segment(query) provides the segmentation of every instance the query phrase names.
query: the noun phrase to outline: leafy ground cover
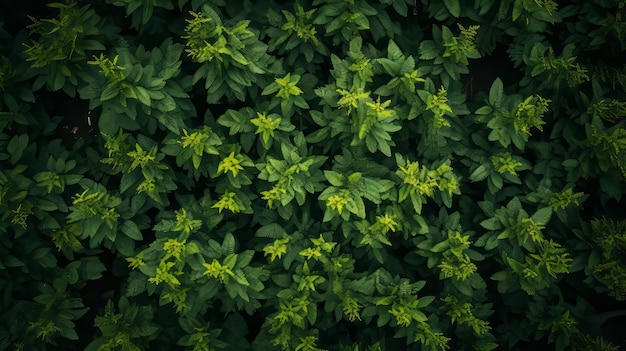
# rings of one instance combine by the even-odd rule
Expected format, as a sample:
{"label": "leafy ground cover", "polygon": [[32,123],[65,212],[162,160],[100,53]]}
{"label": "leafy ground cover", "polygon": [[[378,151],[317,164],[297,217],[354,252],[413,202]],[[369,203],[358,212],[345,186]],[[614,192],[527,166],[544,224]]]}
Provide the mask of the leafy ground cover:
{"label": "leafy ground cover", "polygon": [[241,0],[110,0],[48,3],[2,1],[0,40],[0,350],[524,350],[615,350],[626,342],[621,328],[626,322],[626,221],[624,197],[626,174],[626,66],[623,59],[626,42],[626,3],[621,0],[571,1],[558,4],[550,0],[376,0],[251,1]]}

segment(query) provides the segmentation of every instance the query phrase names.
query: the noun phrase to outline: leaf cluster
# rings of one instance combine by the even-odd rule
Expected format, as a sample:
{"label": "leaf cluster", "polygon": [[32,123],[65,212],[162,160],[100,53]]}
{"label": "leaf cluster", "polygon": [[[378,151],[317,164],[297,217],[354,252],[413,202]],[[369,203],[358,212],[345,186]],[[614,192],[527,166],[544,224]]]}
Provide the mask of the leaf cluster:
{"label": "leaf cluster", "polygon": [[461,1],[347,0],[286,1],[104,0],[89,3],[52,3],[53,15],[24,17],[22,30],[0,29],[0,282],[0,349],[135,350],[467,350],[522,349],[527,345],[549,344],[555,349],[615,349],[621,338],[606,327],[620,312],[626,287],[624,200],[626,173],[626,142],[622,4],[616,1],[573,2],[563,6],[548,0]]}

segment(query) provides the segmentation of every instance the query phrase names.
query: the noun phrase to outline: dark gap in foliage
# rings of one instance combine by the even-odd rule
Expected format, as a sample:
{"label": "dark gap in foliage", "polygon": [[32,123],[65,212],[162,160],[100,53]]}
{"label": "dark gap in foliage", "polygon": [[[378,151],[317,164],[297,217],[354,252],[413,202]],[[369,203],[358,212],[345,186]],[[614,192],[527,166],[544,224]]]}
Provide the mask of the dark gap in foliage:
{"label": "dark gap in foliage", "polygon": [[513,64],[508,56],[506,44],[500,43],[496,45],[495,50],[478,59],[470,60],[468,66],[469,74],[462,76],[462,81],[466,96],[467,94],[470,98],[479,92],[488,92],[492,84],[497,77],[502,80],[505,87],[514,86],[518,83],[525,74],[518,69],[514,68]]}
{"label": "dark gap in foliage", "polygon": [[58,116],[62,117],[52,137],[55,138],[62,138],[64,146],[70,149],[77,139],[85,139],[87,145],[89,145],[93,139],[99,135],[97,125],[97,111],[91,111],[89,108],[89,102],[78,97],[71,97],[60,91],[50,93],[41,93],[39,98],[41,103],[45,104],[52,118]]}

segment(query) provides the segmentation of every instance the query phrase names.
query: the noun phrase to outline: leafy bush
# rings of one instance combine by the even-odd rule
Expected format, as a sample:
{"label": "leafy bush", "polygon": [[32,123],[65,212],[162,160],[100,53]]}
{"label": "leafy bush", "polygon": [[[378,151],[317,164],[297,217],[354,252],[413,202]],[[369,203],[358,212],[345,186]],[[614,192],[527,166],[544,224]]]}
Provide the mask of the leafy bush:
{"label": "leafy bush", "polygon": [[110,0],[81,3],[69,1],[42,8],[31,2],[11,3],[15,11],[3,11],[0,35],[0,281],[0,350],[463,350],[524,349],[547,346],[557,350],[614,350],[625,341],[617,326],[626,316],[626,217],[623,212],[626,175],[626,126],[625,3],[617,0],[571,1],[561,5],[549,0],[406,1],[402,0],[225,1],[221,0]]}

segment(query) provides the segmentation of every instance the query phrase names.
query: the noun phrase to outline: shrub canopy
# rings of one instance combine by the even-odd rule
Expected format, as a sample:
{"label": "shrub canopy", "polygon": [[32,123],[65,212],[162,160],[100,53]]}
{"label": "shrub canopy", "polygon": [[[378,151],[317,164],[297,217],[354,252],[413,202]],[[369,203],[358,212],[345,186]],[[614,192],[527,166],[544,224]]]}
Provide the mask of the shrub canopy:
{"label": "shrub canopy", "polygon": [[247,0],[104,0],[50,3],[44,8],[31,2],[13,3],[1,16],[0,47],[0,350],[351,350],[521,350],[546,345],[557,350],[615,350],[625,337],[613,327],[624,320],[626,288],[626,203],[626,67],[622,61],[626,44],[626,7],[621,0],[570,1],[559,6],[552,0],[449,0],[439,1],[375,0],[251,1]]}

